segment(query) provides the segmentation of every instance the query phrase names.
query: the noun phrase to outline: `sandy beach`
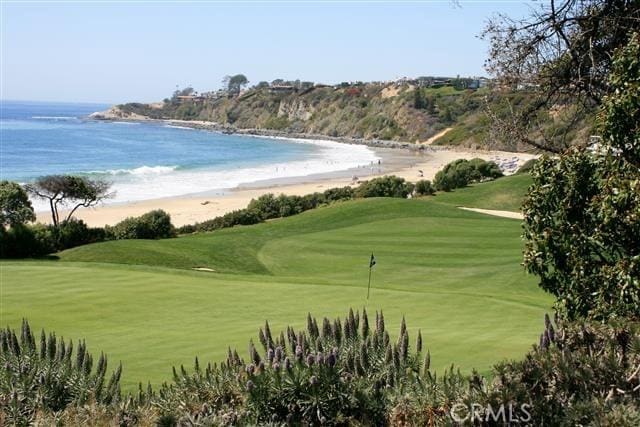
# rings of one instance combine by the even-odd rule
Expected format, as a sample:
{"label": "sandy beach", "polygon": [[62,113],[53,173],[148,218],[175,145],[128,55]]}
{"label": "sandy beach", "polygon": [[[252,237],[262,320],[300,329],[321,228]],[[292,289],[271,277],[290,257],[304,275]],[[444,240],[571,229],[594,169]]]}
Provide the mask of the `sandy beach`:
{"label": "sandy beach", "polygon": [[[437,148],[426,150],[424,154],[395,149],[372,149],[382,158],[381,165],[374,164],[364,168],[333,173],[257,182],[244,184],[224,192],[205,193],[124,203],[105,204],[94,208],[79,209],[75,215],[91,226],[112,225],[128,217],[141,215],[151,210],[162,209],[171,214],[173,224],[177,226],[204,221],[247,206],[250,200],[267,193],[294,195],[303,195],[315,192],[321,192],[331,188],[357,184],[357,182],[385,175],[396,175],[414,183],[422,178],[432,180],[437,172],[446,164],[460,158],[469,159],[477,157],[509,166],[506,174],[511,173],[528,160],[537,156],[533,154],[492,151],[469,151]],[[47,211],[37,213],[38,221],[45,223],[50,222],[50,216]]]}

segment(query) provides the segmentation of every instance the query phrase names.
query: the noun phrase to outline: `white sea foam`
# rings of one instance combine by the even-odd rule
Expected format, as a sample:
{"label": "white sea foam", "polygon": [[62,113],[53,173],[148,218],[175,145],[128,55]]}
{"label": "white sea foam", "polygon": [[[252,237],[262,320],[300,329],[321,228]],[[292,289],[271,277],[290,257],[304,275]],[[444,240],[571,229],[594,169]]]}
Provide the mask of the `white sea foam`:
{"label": "white sea foam", "polygon": [[101,170],[89,171],[90,174],[117,175],[137,175],[135,176],[154,175],[165,174],[176,170],[179,166],[141,166],[141,167],[130,169],[121,169]]}
{"label": "white sea foam", "polygon": [[164,125],[164,127],[177,129],[181,129],[194,130],[194,128],[185,126],[171,125]]}
{"label": "white sea foam", "polygon": [[31,119],[40,120],[72,120],[77,119],[77,117],[71,116],[32,116]]}
{"label": "white sea foam", "polygon": [[[321,148],[303,160],[285,162],[269,163],[251,167],[220,169],[209,168],[193,169],[182,169],[175,165],[143,166],[132,169],[118,169],[89,172],[92,174],[103,175],[112,183],[112,189],[117,195],[107,203],[129,202],[213,191],[232,189],[240,185],[266,180],[281,178],[292,178],[324,173],[329,173],[359,167],[370,167],[378,161],[379,157],[370,149],[363,145],[352,145],[323,140],[285,139],[289,142],[315,145]],[[45,211],[49,208],[44,202],[33,200],[36,211]]]}
{"label": "white sea foam", "polygon": [[113,121],[109,123],[115,124],[126,125],[138,125],[141,123],[137,122],[121,121]]}
{"label": "white sea foam", "polygon": [[303,160],[264,164],[259,166],[229,169],[198,169],[186,170],[173,166],[145,166],[130,170],[110,171],[116,196],[112,201],[117,202],[135,201],[235,188],[240,185],[271,179],[300,177],[322,173],[327,173],[359,167],[368,167],[380,159],[369,147],[361,145],[352,145],[322,140],[286,139],[295,143],[313,144],[322,148]]}

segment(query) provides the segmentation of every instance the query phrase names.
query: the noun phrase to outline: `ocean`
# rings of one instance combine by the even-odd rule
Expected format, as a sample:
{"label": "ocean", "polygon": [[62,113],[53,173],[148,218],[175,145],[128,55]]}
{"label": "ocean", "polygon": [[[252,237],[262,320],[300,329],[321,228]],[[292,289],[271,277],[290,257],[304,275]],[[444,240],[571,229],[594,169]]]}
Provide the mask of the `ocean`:
{"label": "ocean", "polygon": [[[225,134],[158,123],[95,121],[86,118],[93,112],[107,109],[109,105],[95,104],[1,101],[0,120],[0,179],[28,183],[41,176],[56,174],[76,174],[109,181],[116,193],[110,203],[127,202],[225,190],[258,181],[280,178],[290,178],[337,171],[367,165],[378,160],[376,153],[364,146],[342,144],[330,141],[292,140]],[[34,203],[38,210],[43,208],[39,202]]]}

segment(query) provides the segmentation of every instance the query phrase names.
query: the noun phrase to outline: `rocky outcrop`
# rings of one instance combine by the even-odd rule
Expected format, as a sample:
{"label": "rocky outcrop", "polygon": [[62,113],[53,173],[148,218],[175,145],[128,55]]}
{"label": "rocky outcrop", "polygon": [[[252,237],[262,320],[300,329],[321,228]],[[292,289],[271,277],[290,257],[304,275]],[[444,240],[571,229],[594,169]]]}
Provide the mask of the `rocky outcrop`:
{"label": "rocky outcrop", "polygon": [[287,117],[288,120],[293,121],[299,120],[303,121],[307,121],[311,118],[313,113],[313,109],[307,106],[306,103],[299,99],[289,102],[281,101],[277,115],[279,117]]}
{"label": "rocky outcrop", "polygon": [[109,109],[105,111],[99,112],[95,112],[89,115],[89,118],[96,120],[125,120],[140,121],[149,120],[146,116],[132,112],[126,112],[122,110],[117,106],[114,106]]}

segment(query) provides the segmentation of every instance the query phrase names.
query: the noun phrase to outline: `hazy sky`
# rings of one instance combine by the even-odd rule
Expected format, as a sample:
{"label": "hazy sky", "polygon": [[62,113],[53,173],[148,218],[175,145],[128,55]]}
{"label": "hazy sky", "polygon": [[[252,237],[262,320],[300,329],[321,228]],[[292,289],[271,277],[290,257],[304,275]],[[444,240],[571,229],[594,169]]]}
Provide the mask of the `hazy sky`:
{"label": "hazy sky", "polygon": [[486,43],[478,39],[486,20],[498,11],[516,17],[526,14],[532,5],[523,1],[460,1],[460,8],[449,2],[312,2],[146,2],[140,1],[58,2],[1,1],[1,99],[100,102],[154,101],[169,96],[176,86],[192,85],[199,92],[219,88],[224,74],[245,73],[252,83],[278,78],[307,80],[330,83],[353,80],[386,80],[404,76],[435,75],[484,75],[483,65],[487,51]]}

